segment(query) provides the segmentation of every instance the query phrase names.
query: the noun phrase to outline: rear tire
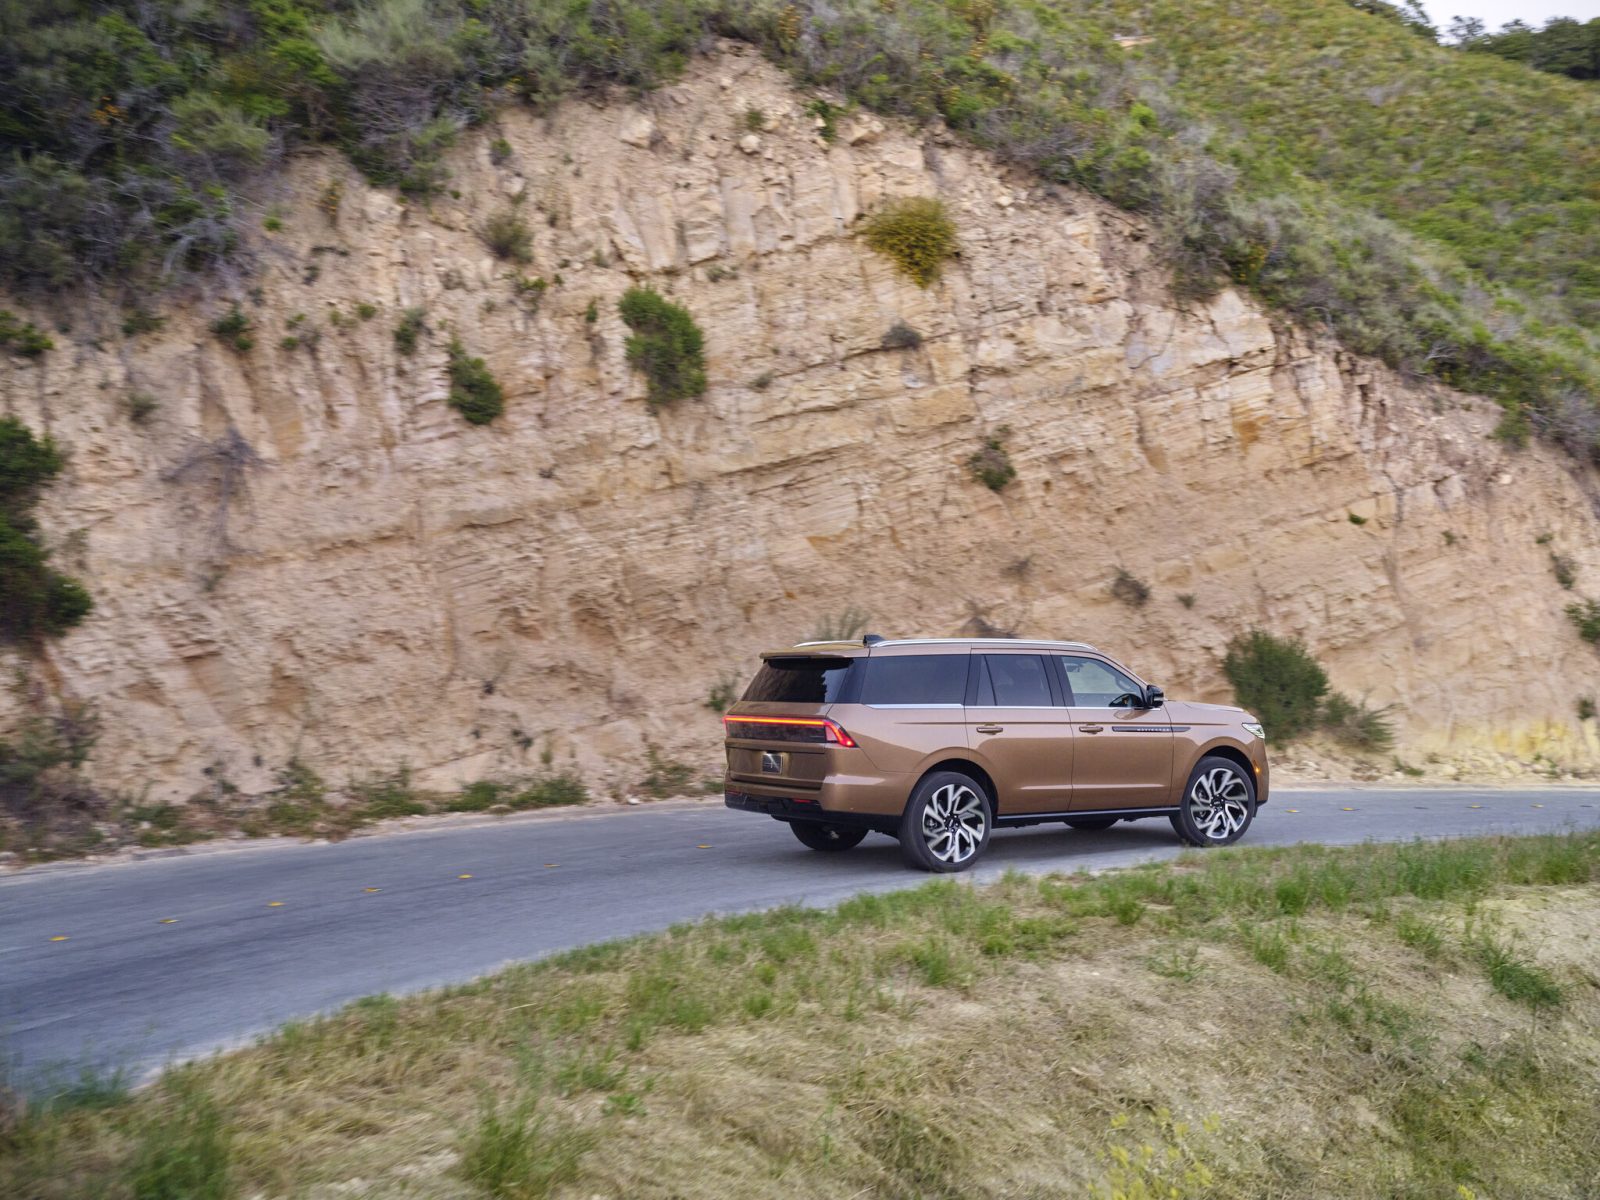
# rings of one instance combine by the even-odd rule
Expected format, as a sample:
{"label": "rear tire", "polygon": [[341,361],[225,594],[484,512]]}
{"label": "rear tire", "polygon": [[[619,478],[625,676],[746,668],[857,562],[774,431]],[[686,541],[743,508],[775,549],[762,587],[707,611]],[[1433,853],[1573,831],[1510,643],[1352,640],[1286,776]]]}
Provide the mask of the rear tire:
{"label": "rear tire", "polygon": [[982,786],[965,774],[953,771],[937,771],[920,781],[905,809],[898,834],[903,857],[909,866],[936,874],[967,870],[985,850],[993,827],[992,805]]}
{"label": "rear tire", "polygon": [[802,844],[814,850],[826,852],[846,851],[860,843],[868,831],[864,828],[812,821],[790,821],[790,829]]}
{"label": "rear tire", "polygon": [[1201,759],[1187,782],[1178,813],[1170,818],[1174,830],[1187,846],[1210,847],[1230,845],[1241,838],[1252,822],[1256,807],[1254,781],[1247,772],[1229,759],[1214,756]]}
{"label": "rear tire", "polygon": [[1119,818],[1113,817],[1085,817],[1067,820],[1065,824],[1072,828],[1087,831],[1098,831],[1108,829],[1116,823]]}

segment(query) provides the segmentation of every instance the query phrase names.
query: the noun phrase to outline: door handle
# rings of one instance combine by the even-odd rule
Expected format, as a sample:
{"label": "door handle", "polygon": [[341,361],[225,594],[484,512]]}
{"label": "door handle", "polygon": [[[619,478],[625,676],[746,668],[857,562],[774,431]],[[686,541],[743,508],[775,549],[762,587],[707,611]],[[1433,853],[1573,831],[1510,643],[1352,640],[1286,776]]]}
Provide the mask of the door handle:
{"label": "door handle", "polygon": [[976,731],[980,733],[989,734],[999,733],[1003,731],[1003,726],[991,724],[984,724],[976,726]]}
{"label": "door handle", "polygon": [[1083,725],[1079,726],[1080,732],[1095,734],[1103,731],[1103,726],[1096,724],[1094,725]]}

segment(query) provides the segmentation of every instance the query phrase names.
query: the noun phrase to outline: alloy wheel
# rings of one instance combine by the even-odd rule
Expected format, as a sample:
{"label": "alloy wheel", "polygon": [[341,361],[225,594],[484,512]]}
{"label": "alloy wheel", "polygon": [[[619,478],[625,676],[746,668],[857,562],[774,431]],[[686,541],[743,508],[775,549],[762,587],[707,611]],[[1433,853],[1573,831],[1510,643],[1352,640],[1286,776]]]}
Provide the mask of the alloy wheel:
{"label": "alloy wheel", "polygon": [[959,864],[973,857],[983,842],[987,820],[983,803],[976,791],[968,785],[952,783],[937,788],[927,800],[921,822],[923,836],[930,853],[941,862]]}
{"label": "alloy wheel", "polygon": [[1245,780],[1233,768],[1217,767],[1200,773],[1193,781],[1188,798],[1189,812],[1195,826],[1209,840],[1224,841],[1239,832],[1249,820],[1249,791]]}

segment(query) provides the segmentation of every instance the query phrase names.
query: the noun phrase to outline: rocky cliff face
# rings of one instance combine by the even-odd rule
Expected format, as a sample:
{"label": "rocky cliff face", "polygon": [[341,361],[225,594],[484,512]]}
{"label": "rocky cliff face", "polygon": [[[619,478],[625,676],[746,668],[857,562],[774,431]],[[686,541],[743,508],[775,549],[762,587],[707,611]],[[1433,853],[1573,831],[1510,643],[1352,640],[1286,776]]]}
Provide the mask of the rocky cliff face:
{"label": "rocky cliff face", "polygon": [[[1485,747],[1593,763],[1600,746],[1575,715],[1574,697],[1599,690],[1600,659],[1574,635],[1548,561],[1552,549],[1575,559],[1579,591],[1600,592],[1597,479],[1543,449],[1509,450],[1489,439],[1490,406],[1412,382],[1272,321],[1247,297],[1229,290],[1203,306],[1175,303],[1134,222],[1078,193],[1045,190],[946,136],[849,116],[826,145],[799,94],[757,56],[731,47],[639,105],[569,105],[545,120],[514,109],[459,149],[451,194],[425,207],[368,188],[335,157],[303,158],[282,182],[255,275],[168,305],[163,329],[124,339],[116,312],[86,307],[52,354],[0,368],[0,409],[54,435],[72,459],[40,511],[59,558],[93,589],[97,612],[29,668],[56,694],[97,701],[104,726],[92,770],[106,786],[180,799],[218,773],[247,791],[266,789],[293,756],[333,779],[407,764],[438,786],[571,758],[600,787],[631,786],[649,747],[712,773],[721,729],[703,702],[720,678],[748,678],[757,650],[810,634],[821,619],[855,605],[886,635],[1010,631],[1095,641],[1180,696],[1226,699],[1219,661],[1229,636],[1254,624],[1305,636],[1343,691],[1395,706],[1407,753]],[[704,398],[654,413],[624,359],[617,296],[643,280],[686,305],[706,332],[710,387]],[[887,198],[938,194],[957,220],[963,253],[921,291],[855,236],[853,223]],[[452,335],[486,361],[508,395],[504,417],[471,427],[447,403],[446,348]],[[514,207],[533,230],[532,264],[511,269],[484,248],[483,223]],[[998,494],[973,481],[965,460],[1003,426],[1018,479]],[[208,330],[236,295],[257,345],[240,354]],[[399,353],[392,332],[407,308],[427,314],[415,355]],[[1119,567],[1150,585],[1149,602],[1130,607],[1109,589]],[[896,320],[921,332],[920,348],[880,348]],[[124,412],[135,392],[160,402],[144,425]],[[548,280],[544,295],[517,294],[516,274]]]}

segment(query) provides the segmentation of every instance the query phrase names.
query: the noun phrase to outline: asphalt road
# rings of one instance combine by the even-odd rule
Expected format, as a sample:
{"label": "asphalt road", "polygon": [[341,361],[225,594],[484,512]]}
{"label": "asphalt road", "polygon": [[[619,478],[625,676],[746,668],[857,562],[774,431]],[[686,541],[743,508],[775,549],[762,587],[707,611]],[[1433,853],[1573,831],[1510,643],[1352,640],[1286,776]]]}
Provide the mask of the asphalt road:
{"label": "asphalt road", "polygon": [[[363,837],[336,844],[275,844],[135,862],[14,873],[0,880],[0,1052],[11,1081],[36,1089],[88,1066],[143,1077],[163,1062],[241,1043],[290,1019],[328,1010],[363,995],[404,992],[469,979],[504,964],[698,917],[785,904],[826,905],[858,892],[912,886],[928,878],[903,867],[895,843],[876,834],[844,855],[805,850],[778,822],[709,804],[511,818],[497,823]],[[1600,792],[1567,788],[1535,791],[1371,789],[1277,792],[1245,839],[1247,844],[1338,843],[1507,832],[1544,832],[1600,826]],[[1050,825],[998,832],[973,877],[982,880],[1010,868],[1036,872],[1107,868],[1176,855],[1178,847],[1165,819],[1087,833]]]}

